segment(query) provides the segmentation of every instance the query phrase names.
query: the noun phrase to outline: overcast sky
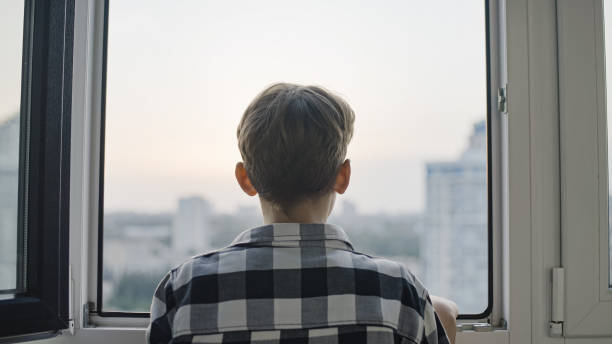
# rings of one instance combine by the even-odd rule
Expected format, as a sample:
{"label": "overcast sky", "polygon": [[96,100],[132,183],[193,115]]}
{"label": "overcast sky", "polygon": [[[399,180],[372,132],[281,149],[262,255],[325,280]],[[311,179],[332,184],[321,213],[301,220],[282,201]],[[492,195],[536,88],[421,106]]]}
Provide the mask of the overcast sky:
{"label": "overcast sky", "polygon": [[[396,1],[191,1],[111,0],[109,18],[106,151],[106,210],[134,210],[155,211],[174,210],[178,197],[199,194],[211,200],[219,210],[232,211],[236,205],[257,205],[256,200],[243,194],[235,183],[233,172],[235,164],[240,158],[236,142],[236,127],[244,109],[256,94],[269,84],[281,81],[321,85],[339,93],[351,104],[356,113],[355,136],[348,150],[353,169],[352,185],[342,199],[350,199],[364,212],[422,211],[424,201],[424,162],[455,159],[465,147],[474,123],[486,116],[484,0]],[[22,2],[14,7],[19,11],[3,11],[11,2],[2,2],[0,38],[5,48],[0,51],[0,121],[18,107]]]}

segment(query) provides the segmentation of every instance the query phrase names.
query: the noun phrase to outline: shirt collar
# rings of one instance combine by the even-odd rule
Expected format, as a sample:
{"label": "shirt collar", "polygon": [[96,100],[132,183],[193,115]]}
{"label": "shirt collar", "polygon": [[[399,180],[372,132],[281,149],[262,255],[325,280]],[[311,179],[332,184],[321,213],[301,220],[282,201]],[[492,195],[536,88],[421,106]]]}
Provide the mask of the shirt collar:
{"label": "shirt collar", "polygon": [[349,240],[348,236],[341,227],[333,224],[324,223],[274,223],[267,225],[261,226],[249,229],[238,235],[231,245],[269,244],[273,245],[286,243],[287,244],[298,242],[299,245],[306,244],[315,244],[335,241],[345,245],[349,250],[353,250],[353,247]]}

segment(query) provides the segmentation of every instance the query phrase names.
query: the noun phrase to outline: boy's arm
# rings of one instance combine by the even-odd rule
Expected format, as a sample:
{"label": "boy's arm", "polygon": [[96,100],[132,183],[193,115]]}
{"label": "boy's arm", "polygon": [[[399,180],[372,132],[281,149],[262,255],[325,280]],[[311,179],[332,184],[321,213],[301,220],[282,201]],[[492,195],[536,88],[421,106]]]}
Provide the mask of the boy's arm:
{"label": "boy's arm", "polygon": [[456,304],[452,301],[436,296],[430,295],[431,300],[435,311],[437,313],[440,320],[451,343],[454,344],[456,335],[456,321],[458,314],[458,308]]}
{"label": "boy's arm", "polygon": [[154,294],[151,306],[150,315],[150,323],[146,331],[146,344],[162,344],[169,343],[172,338],[171,322],[169,318],[169,313],[174,304],[173,288],[171,282],[172,270],[161,280]]}

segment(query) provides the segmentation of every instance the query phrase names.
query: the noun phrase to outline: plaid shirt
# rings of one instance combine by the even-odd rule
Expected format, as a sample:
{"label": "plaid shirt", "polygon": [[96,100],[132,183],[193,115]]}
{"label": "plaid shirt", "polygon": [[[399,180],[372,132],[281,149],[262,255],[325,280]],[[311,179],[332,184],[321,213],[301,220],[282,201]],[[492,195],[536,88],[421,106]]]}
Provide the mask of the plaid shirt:
{"label": "plaid shirt", "polygon": [[194,257],[169,272],[161,281],[154,295],[151,310],[151,322],[147,330],[147,343],[276,343],[280,344],[291,343],[352,343],[410,343],[447,344],[448,339],[429,298],[427,291],[416,277],[396,262],[355,252],[345,232],[339,227],[329,224],[310,224],[284,223],[263,226],[244,231],[228,247]]}

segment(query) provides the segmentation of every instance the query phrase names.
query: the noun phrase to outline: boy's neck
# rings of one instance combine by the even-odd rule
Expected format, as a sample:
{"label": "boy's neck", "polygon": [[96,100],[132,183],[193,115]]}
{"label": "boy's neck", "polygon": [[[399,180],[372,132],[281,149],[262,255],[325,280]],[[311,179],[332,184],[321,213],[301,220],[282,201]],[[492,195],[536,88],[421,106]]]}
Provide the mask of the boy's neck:
{"label": "boy's neck", "polygon": [[279,207],[271,205],[270,203],[260,198],[260,202],[264,220],[264,224],[281,223],[326,223],[329,216],[333,208],[335,200],[335,193],[330,193],[329,195],[323,196],[315,200],[307,200],[297,204],[290,209],[283,211]]}

